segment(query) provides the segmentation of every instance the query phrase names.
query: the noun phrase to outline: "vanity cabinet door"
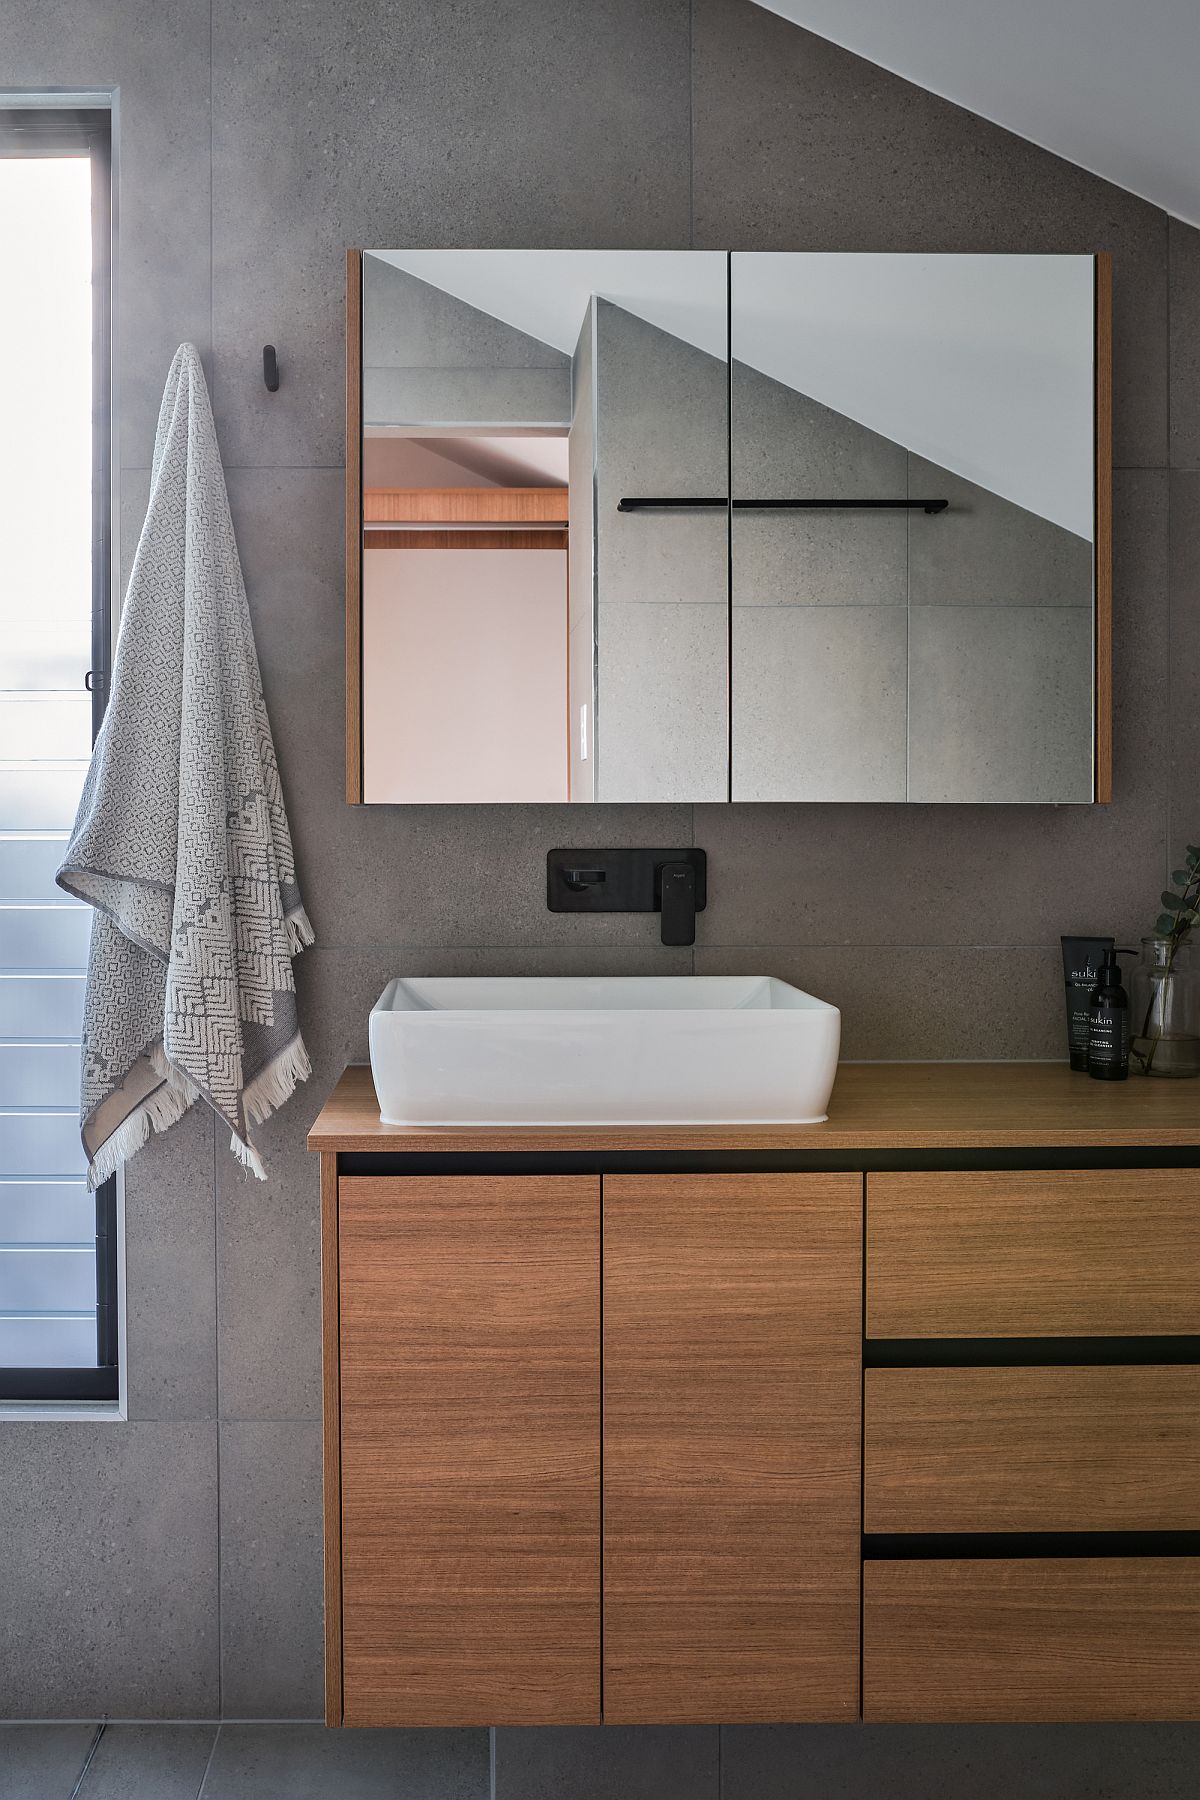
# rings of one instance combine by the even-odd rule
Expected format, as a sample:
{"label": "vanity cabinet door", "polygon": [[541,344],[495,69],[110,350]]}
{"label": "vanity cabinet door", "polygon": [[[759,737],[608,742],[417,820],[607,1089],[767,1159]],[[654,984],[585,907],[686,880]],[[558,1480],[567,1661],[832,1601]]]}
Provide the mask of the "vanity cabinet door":
{"label": "vanity cabinet door", "polygon": [[859,1688],[860,1409],[862,1177],[851,1174],[606,1176],[604,1183],[604,1716],[606,1722],[755,1722],[853,1719],[857,1715]]}
{"label": "vanity cabinet door", "polygon": [[394,1177],[342,1178],[339,1197],[343,1669],[345,1725],[598,1723],[600,1715],[600,1185],[598,1177]]}

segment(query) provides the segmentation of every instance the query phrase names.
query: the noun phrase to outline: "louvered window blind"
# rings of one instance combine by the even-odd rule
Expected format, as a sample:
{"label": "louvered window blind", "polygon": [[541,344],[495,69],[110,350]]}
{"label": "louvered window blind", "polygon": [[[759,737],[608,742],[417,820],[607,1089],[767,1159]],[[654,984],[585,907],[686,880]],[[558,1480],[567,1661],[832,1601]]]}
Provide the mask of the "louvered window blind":
{"label": "louvered window blind", "polygon": [[103,701],[109,637],[111,155],[108,111],[61,107],[0,110],[0,1400],[108,1400],[117,1396],[115,1183],[95,1197],[86,1191],[78,1127],[79,1035],[90,913],[55,887],[53,879],[74,815]]}

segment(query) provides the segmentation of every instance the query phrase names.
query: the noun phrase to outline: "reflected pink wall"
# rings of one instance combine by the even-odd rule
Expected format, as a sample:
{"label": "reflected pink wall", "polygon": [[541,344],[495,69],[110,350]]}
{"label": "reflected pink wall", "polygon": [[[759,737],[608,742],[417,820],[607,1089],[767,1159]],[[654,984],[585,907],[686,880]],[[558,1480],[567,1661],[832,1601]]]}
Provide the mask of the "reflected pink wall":
{"label": "reflected pink wall", "polygon": [[565,550],[366,549],[363,556],[364,783],[367,802],[559,802],[567,800],[567,560]]}

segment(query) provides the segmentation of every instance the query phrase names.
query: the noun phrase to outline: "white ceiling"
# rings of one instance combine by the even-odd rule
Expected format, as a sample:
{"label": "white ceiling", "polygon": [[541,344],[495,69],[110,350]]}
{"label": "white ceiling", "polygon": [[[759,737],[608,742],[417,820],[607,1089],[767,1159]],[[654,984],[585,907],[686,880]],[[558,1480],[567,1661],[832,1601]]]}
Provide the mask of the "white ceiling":
{"label": "white ceiling", "polygon": [[769,10],[1084,167],[1190,223],[1200,225],[1200,0],[1004,0],[757,0]]}

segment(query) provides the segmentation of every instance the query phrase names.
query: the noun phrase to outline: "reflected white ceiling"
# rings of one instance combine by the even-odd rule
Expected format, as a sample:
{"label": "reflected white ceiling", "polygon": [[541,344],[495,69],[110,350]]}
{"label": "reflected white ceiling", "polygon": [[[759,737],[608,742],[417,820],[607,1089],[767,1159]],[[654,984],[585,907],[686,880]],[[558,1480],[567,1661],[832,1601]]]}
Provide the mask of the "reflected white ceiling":
{"label": "reflected white ceiling", "polygon": [[1085,256],[804,254],[762,252],[732,257],[733,357],[1003,498],[1090,540],[1093,532],[1093,260]]}
{"label": "reflected white ceiling", "polygon": [[371,250],[371,254],[564,353],[573,355],[593,293],[714,356],[724,359],[727,352],[726,259],[723,252],[585,250]]}
{"label": "reflected white ceiling", "polygon": [[1195,225],[1200,217],[1200,0],[1004,0],[757,0],[760,5],[914,83],[1000,125],[1093,172]]}
{"label": "reflected white ceiling", "polygon": [[[976,484],[1087,538],[1092,530],[1092,261],[1089,257],[734,253],[732,275],[734,356],[745,363]],[[726,258],[722,252],[407,250],[370,253],[567,355],[573,351],[593,292],[721,360],[726,348]]]}

